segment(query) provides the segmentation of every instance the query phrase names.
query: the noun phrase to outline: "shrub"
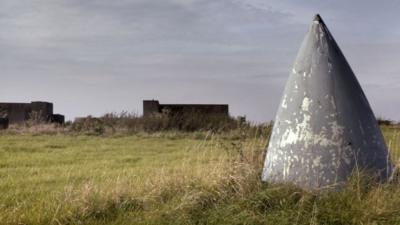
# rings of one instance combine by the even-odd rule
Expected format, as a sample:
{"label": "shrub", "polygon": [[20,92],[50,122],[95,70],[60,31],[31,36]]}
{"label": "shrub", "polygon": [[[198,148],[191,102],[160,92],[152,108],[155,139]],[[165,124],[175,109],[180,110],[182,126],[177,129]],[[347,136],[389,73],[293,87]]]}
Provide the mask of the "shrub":
{"label": "shrub", "polygon": [[109,113],[99,118],[89,117],[77,119],[76,121],[71,124],[71,131],[81,133],[93,135],[99,135],[111,133],[132,133],[145,132],[150,133],[168,131],[197,132],[198,131],[211,131],[215,133],[224,133],[228,132],[239,137],[244,134],[248,136],[257,136],[261,135],[268,136],[270,132],[271,124],[261,124],[257,125],[246,122],[243,117],[235,118],[229,117],[222,115],[204,115],[204,114],[192,111],[188,111],[177,114],[160,113],[145,117],[140,116],[126,112],[118,113]]}

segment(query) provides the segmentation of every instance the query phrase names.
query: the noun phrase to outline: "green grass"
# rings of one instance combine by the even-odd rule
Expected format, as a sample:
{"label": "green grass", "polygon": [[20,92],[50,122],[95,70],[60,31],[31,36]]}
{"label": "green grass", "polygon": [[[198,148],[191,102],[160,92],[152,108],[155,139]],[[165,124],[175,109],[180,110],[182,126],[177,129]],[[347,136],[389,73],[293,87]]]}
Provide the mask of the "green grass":
{"label": "green grass", "polygon": [[[213,135],[209,133],[178,133],[166,132],[155,134],[138,134],[130,136],[103,136],[43,135],[20,135],[3,133],[0,137],[0,224],[256,224],[400,224],[400,185],[396,182],[388,184],[373,184],[368,178],[355,176],[342,191],[316,195],[288,185],[271,185],[259,181],[267,138],[252,138],[244,136],[227,134]],[[387,126],[382,128],[394,161],[397,163],[400,156],[398,133],[399,129]]]}

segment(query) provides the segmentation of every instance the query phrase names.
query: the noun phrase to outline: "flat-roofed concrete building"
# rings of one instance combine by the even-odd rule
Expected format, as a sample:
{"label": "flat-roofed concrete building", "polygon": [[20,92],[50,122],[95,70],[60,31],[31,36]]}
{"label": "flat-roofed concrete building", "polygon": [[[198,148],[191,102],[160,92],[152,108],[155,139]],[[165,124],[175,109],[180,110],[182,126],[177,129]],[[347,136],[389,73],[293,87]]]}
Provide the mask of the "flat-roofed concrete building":
{"label": "flat-roofed concrete building", "polygon": [[225,104],[160,104],[158,100],[143,100],[143,116],[145,117],[160,113],[178,114],[181,113],[192,113],[208,115],[212,115],[229,116],[229,105]]}
{"label": "flat-roofed concrete building", "polygon": [[53,104],[49,102],[36,101],[29,103],[0,103],[0,118],[7,118],[10,125],[11,124],[21,123],[30,119],[41,120],[39,121],[49,122],[64,123],[64,116],[59,114],[53,114]]}

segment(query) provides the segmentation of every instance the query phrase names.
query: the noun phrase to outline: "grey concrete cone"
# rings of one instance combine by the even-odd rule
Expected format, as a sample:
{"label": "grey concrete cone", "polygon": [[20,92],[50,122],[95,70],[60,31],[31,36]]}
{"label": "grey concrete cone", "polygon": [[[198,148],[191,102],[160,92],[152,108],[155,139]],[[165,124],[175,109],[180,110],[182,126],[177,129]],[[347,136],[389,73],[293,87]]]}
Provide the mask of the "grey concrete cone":
{"label": "grey concrete cone", "polygon": [[290,76],[286,84],[284,92],[276,117],[266,156],[262,180],[274,183],[291,183],[307,189],[317,189],[340,185],[347,180],[355,169],[370,171],[382,181],[388,179],[392,172],[392,167],[389,154],[376,119],[364,94],[355,76],[340,49],[319,15],[316,15],[303,42],[296,59]]}

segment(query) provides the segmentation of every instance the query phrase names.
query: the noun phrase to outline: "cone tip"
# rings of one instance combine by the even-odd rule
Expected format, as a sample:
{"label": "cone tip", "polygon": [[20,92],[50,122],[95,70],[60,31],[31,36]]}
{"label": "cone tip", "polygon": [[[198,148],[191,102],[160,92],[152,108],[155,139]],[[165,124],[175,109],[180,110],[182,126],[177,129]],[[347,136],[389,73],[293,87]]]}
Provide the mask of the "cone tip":
{"label": "cone tip", "polygon": [[320,15],[318,14],[317,13],[314,17],[313,21],[316,22],[324,23],[323,22],[323,21]]}

